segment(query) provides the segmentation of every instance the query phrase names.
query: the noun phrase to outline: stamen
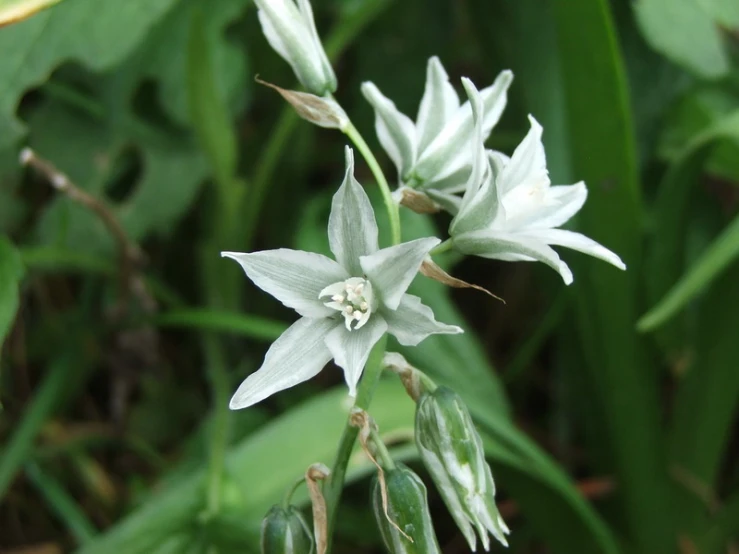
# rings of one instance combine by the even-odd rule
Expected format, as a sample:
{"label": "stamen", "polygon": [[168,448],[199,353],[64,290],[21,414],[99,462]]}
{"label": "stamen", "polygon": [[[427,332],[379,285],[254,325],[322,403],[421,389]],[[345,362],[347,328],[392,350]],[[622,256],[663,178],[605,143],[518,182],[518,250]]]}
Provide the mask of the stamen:
{"label": "stamen", "polygon": [[348,331],[358,330],[366,324],[370,317],[372,310],[372,303],[373,299],[371,283],[363,278],[353,277],[345,281],[332,284],[324,288],[319,294],[319,298],[330,297],[331,302],[325,302],[324,305],[341,313],[344,318],[346,327]]}

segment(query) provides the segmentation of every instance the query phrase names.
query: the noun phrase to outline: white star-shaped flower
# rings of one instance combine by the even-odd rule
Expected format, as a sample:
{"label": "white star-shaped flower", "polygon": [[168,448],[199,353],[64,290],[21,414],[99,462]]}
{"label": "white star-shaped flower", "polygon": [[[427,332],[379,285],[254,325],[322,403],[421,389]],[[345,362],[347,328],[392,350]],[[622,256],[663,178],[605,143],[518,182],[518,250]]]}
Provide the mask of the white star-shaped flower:
{"label": "white star-shaped flower", "polygon": [[329,244],[336,261],[320,254],[288,249],[281,249],[249,253],[223,252],[223,256],[232,258],[240,263],[247,275],[256,285],[303,316],[287,329],[269,348],[262,366],[241,384],[229,404],[233,410],[248,407],[275,393],[312,378],[332,359],[343,369],[350,395],[356,395],[356,387],[371,350],[385,332],[393,334],[402,345],[415,346],[432,333],[454,334],[463,332],[459,327],[436,322],[432,310],[417,297],[406,293],[422,262],[432,248],[440,242],[438,238],[424,238],[382,249],[378,249],[378,228],[369,198],[353,175],[353,153],[347,148],[347,168],[343,183],[334,196],[328,226]]}
{"label": "white star-shaped flower", "polygon": [[470,80],[462,79],[472,105],[476,123],[473,141],[473,166],[459,210],[451,223],[449,231],[455,248],[463,253],[507,261],[541,261],[558,271],[567,285],[573,281],[572,272],[550,245],[563,246],[601,259],[621,269],[627,268],[617,255],[584,235],[559,228],[580,210],[587,198],[587,189],[584,182],[566,186],[551,186],[541,137],[543,130],[536,120],[530,116],[531,129],[510,158],[498,152],[485,151],[483,143],[484,131],[482,114],[484,113],[483,100]]}
{"label": "white star-shaped flower", "polygon": [[[403,187],[409,187],[423,192],[445,209],[455,214],[459,204],[459,194],[463,192],[472,161],[470,150],[459,145],[468,145],[475,129],[469,101],[461,105],[459,97],[449,81],[448,76],[437,56],[428,60],[426,83],[416,122],[400,112],[392,101],[383,95],[373,83],[367,82],[362,85],[362,92],[374,108],[376,116],[376,131],[381,144],[397,167],[401,194]],[[482,124],[484,139],[488,137],[500,118],[507,102],[507,90],[513,78],[512,72],[506,70],[501,72],[491,86],[481,91],[484,109]]]}

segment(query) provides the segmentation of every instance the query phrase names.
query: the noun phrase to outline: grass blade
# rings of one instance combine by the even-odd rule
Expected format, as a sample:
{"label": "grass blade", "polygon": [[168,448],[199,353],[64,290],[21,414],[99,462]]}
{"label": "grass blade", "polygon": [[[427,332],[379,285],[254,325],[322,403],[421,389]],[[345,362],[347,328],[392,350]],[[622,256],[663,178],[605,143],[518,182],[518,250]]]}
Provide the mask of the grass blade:
{"label": "grass blade", "polygon": [[660,326],[673,317],[704,289],[739,256],[739,217],[737,217],[714,241],[678,282],[674,285],[660,302],[650,310],[638,321],[637,326],[640,331],[650,331]]}
{"label": "grass blade", "polygon": [[181,309],[170,311],[157,316],[151,320],[153,324],[162,327],[186,328],[204,331],[232,333],[266,341],[272,341],[279,337],[288,325],[282,322],[248,314],[241,314],[208,309]]}

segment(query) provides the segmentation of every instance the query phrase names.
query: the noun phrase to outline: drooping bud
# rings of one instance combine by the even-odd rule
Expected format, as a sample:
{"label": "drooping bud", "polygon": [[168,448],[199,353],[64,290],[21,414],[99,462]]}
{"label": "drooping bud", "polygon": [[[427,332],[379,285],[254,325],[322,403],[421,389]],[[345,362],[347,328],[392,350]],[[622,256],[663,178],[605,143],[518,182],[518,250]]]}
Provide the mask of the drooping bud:
{"label": "drooping bud", "polygon": [[262,522],[261,537],[261,554],[314,554],[314,542],[310,528],[298,508],[294,506],[290,506],[286,509],[279,505],[275,505],[269,511]]}
{"label": "drooping bud", "polygon": [[315,25],[310,0],[255,0],[259,9],[258,13],[263,32],[273,49],[290,64],[297,78],[311,93],[321,96],[334,92],[337,87],[336,77],[322,44]]}
{"label": "drooping bud", "polygon": [[440,549],[436,539],[428,507],[426,487],[418,476],[403,464],[397,464],[395,468],[384,471],[384,495],[382,481],[375,476],[372,485],[373,510],[385,544],[391,554],[440,554]]}
{"label": "drooping bud", "polygon": [[498,541],[507,546],[505,535],[510,532],[499,513],[494,501],[495,487],[491,470],[485,459],[482,441],[462,400],[455,392],[441,385],[433,391],[424,393],[418,402],[416,415],[415,438],[423,461],[454,519],[467,541],[472,551],[476,551],[477,541],[475,530],[479,536],[486,551],[490,548],[489,534],[493,535]]}

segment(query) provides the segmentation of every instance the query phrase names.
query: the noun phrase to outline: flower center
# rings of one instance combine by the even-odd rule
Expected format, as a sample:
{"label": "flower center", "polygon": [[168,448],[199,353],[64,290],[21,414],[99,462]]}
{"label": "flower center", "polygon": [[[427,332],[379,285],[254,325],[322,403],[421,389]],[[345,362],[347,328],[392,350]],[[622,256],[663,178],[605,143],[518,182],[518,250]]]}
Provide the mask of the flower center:
{"label": "flower center", "polygon": [[323,303],[328,307],[340,312],[344,318],[346,327],[349,331],[359,329],[366,324],[372,311],[373,296],[371,283],[363,278],[354,277],[325,287],[319,294],[319,298],[329,297],[331,301]]}

